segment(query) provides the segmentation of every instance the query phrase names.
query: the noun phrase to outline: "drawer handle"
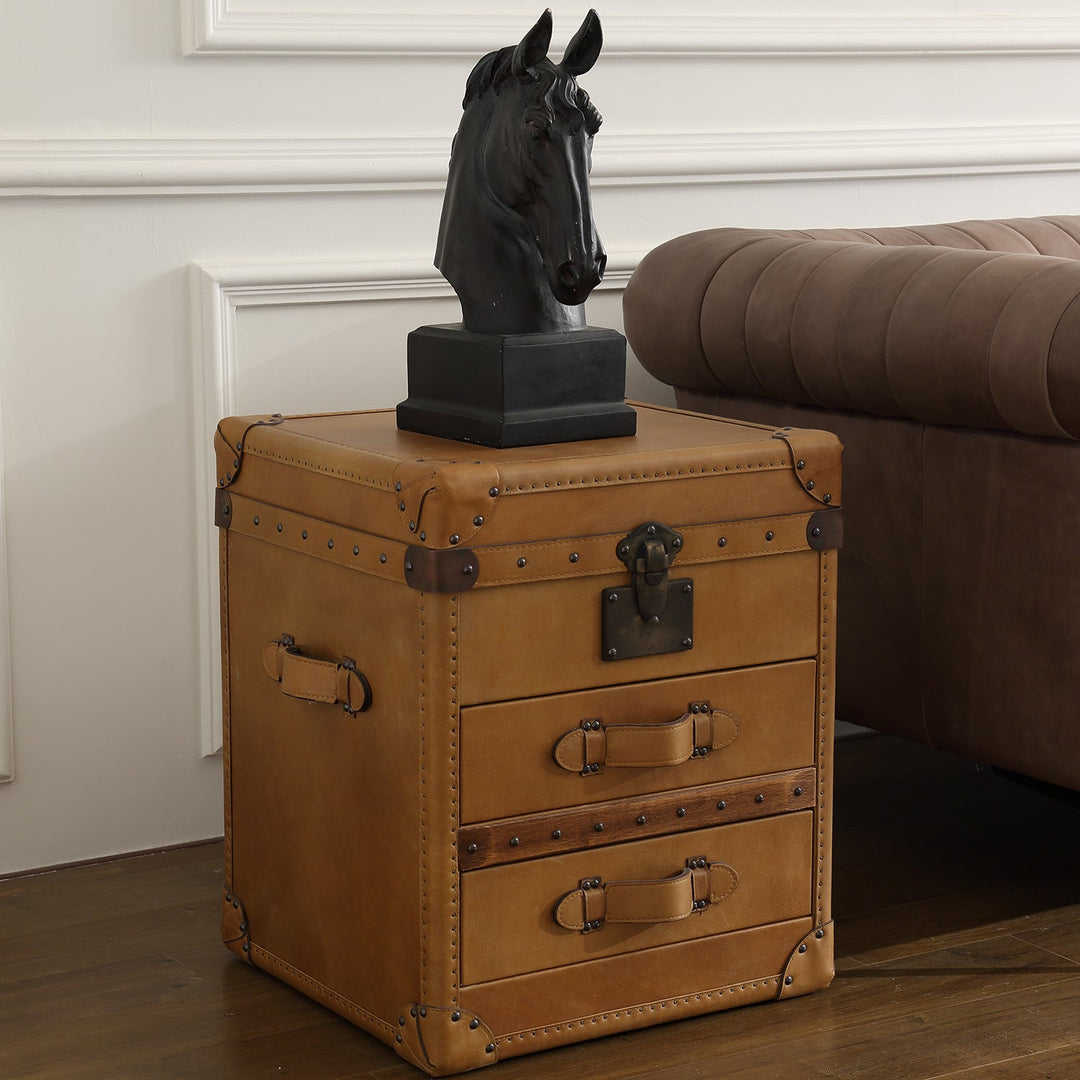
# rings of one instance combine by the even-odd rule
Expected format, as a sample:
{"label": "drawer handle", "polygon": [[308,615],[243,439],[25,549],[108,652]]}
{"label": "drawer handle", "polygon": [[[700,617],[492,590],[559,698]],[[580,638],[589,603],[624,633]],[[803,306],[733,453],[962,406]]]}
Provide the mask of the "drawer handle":
{"label": "drawer handle", "polygon": [[606,767],[660,767],[677,765],[727,747],[737,739],[740,730],[737,716],[724,710],[711,708],[707,702],[695,702],[679,719],[659,723],[606,724],[596,719],[584,720],[580,726],[564,734],[556,743],[553,750],[554,761],[563,769],[583,775],[599,773]]}
{"label": "drawer handle", "polygon": [[738,875],[732,867],[724,863],[711,863],[702,855],[687,860],[685,869],[674,876],[658,880],[605,882],[598,877],[582,879],[578,887],[561,897],[553,907],[554,920],[563,928],[588,933],[602,929],[606,924],[651,924],[680,921],[730,896],[738,885]]}
{"label": "drawer handle", "polygon": [[340,704],[350,716],[366,711],[370,707],[372,696],[370,685],[353,660],[344,656],[338,661],[318,660],[305,656],[291,635],[283,634],[279,640],[269,642],[263,649],[262,660],[264,668],[271,679],[280,684],[281,692],[289,696],[316,702]]}

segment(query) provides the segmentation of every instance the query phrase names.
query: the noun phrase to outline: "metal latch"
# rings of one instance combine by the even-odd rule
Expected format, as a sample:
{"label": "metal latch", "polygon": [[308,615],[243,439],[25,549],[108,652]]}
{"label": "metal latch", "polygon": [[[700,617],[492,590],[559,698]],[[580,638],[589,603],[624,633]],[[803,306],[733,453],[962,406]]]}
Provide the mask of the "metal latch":
{"label": "metal latch", "polygon": [[668,572],[683,545],[683,536],[667,526],[654,521],[639,526],[617,544],[616,553],[631,573],[631,586],[627,588],[606,588],[602,597],[602,655],[604,660],[616,660],[691,649],[693,644],[693,581],[688,578],[672,579]]}

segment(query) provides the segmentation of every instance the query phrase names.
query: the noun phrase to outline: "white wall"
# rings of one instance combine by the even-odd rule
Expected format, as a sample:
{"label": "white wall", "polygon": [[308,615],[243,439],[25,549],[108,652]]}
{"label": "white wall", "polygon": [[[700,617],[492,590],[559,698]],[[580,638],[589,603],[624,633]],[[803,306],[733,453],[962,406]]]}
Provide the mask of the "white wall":
{"label": "white wall", "polygon": [[[448,153],[466,74],[479,54],[517,39],[545,6],[540,0],[477,0],[460,16],[441,0],[189,0],[2,0],[0,44],[0,510],[6,526],[6,570],[0,587],[0,776],[15,778],[0,787],[0,873],[220,834],[220,762],[215,747],[213,570],[206,457],[212,423],[221,409],[287,411],[393,405],[404,393],[404,334],[415,325],[454,317],[454,299],[430,266]],[[619,289],[642,252],[677,233],[715,224],[783,227],[888,224],[1080,211],[1080,20],[1073,0],[1010,2],[839,0],[797,3],[761,0],[741,8],[714,0],[630,1],[599,7],[609,42],[597,68],[582,80],[606,119],[595,148],[594,199],[613,272],[588,305],[593,324],[620,326]],[[579,24],[587,5],[576,0],[556,7],[556,52]],[[631,394],[666,401],[667,391],[633,368]]]}

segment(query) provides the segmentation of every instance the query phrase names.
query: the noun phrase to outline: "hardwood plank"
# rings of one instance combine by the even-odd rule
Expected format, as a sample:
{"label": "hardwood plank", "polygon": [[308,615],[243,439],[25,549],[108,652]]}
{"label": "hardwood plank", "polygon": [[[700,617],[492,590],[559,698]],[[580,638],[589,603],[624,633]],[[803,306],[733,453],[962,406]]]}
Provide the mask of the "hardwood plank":
{"label": "hardwood plank", "polygon": [[1080,1040],[1074,1045],[1058,1049],[1033,1053],[981,1067],[969,1068],[939,1076],[932,1080],[1066,1080],[1080,1075]]}

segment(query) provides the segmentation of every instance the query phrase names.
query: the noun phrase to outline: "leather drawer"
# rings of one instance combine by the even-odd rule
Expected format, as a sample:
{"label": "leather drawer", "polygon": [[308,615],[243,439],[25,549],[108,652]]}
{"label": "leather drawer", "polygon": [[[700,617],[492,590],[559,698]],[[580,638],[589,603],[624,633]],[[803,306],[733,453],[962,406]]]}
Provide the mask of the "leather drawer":
{"label": "leather drawer", "polygon": [[[461,814],[466,824],[812,766],[815,761],[815,688],[817,665],[812,659],[467,708],[462,714]],[[655,760],[659,742],[660,757],[685,750],[691,733],[661,730],[686,713],[691,702],[705,702],[717,712],[710,724],[716,750],[672,765],[605,765],[601,771],[585,775],[571,767],[583,754],[570,732],[578,733],[584,720],[602,720],[608,754],[618,753],[620,738],[624,759]],[[561,739],[566,768],[557,764],[553,752]]]}
{"label": "leather drawer", "polygon": [[[814,851],[812,811],[799,812],[472,871],[462,875],[462,984],[475,984],[805,916],[812,912]],[[701,910],[677,911],[664,899],[654,921],[616,922],[628,908],[638,918],[653,905],[650,897],[626,884],[665,882],[673,894],[689,860],[703,858],[711,865],[708,874],[717,897]],[[602,928],[587,933],[558,924],[553,913],[557,904],[570,914],[566,921],[574,922],[581,880],[600,880],[609,915]]]}

